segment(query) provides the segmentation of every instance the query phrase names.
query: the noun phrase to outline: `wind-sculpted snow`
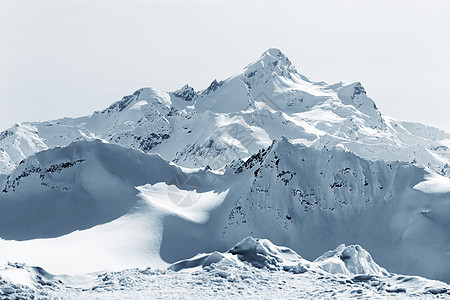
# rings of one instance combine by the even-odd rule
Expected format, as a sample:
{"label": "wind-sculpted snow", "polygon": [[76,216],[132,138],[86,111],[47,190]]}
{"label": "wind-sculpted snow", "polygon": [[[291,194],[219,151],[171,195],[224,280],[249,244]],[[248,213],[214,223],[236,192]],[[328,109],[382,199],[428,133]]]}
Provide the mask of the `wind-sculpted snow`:
{"label": "wind-sculpted snow", "polygon": [[191,259],[183,260],[172,264],[169,269],[175,271],[179,271],[185,269],[200,267],[204,268],[216,263],[239,265],[243,265],[248,264],[256,268],[263,268],[274,271],[287,271],[296,274],[311,272],[321,274],[329,273],[349,276],[358,275],[389,276],[388,272],[376,264],[368,252],[358,245],[345,246],[344,244],[338,246],[335,250],[327,252],[312,262],[302,258],[301,256],[291,249],[286,247],[277,246],[267,239],[255,239],[251,237],[247,237],[225,253],[216,252],[204,254],[200,254]]}
{"label": "wind-sculpted snow", "polygon": [[[208,168],[193,170],[178,167],[156,156],[98,141],[73,143],[67,147],[44,151],[27,159],[1,183],[0,202],[0,260],[23,262],[44,267],[53,272],[79,273],[149,266],[159,267],[204,252],[225,251],[247,236],[259,236],[284,245],[302,254],[305,259],[312,260],[318,255],[341,244],[358,244],[369,250],[375,260],[392,272],[418,275],[450,282],[448,252],[450,248],[450,238],[448,234],[450,209],[450,193],[442,190],[429,189],[435,179],[424,169],[403,162],[368,161],[349,152],[336,149],[319,149],[293,144],[285,137],[244,160],[236,160],[220,172]],[[354,264],[353,268],[368,269],[363,265]],[[337,255],[347,255],[348,249]],[[356,248],[355,253],[365,255]]]}
{"label": "wind-sculpted snow", "polygon": [[[185,270],[200,268],[204,271],[215,271],[217,275],[232,282],[238,280],[244,276],[239,271],[248,269],[247,265],[271,273],[286,272],[304,280],[310,280],[314,277],[316,281],[326,278],[342,284],[353,285],[353,292],[351,287],[347,287],[346,292],[350,294],[354,293],[360,296],[385,297],[393,297],[399,293],[406,297],[421,297],[425,298],[429,295],[440,295],[445,297],[450,290],[448,285],[441,282],[428,280],[415,276],[404,276],[390,273],[385,269],[376,264],[369,253],[360,246],[356,245],[347,246],[341,245],[333,251],[329,251],[312,262],[304,259],[294,251],[286,247],[277,246],[265,239],[255,239],[251,237],[247,237],[225,253],[214,252],[212,253],[200,254],[193,258],[177,262],[170,266],[169,269],[178,272]],[[340,295],[336,292],[328,296],[345,297],[350,295]],[[371,288],[375,294],[370,294]],[[320,296],[325,298],[325,293]]]}
{"label": "wind-sculpted snow", "polygon": [[[228,216],[221,231],[225,239],[241,239],[248,235],[263,236],[277,243],[284,244],[303,254],[308,259],[313,259],[315,255],[342,243],[349,244],[360,244],[374,255],[375,259],[394,272],[410,274],[418,274],[450,281],[448,253],[450,246],[450,238],[448,234],[450,210],[450,193],[441,191],[426,192],[417,189],[417,184],[428,181],[429,173],[423,169],[400,162],[367,161],[348,152],[325,149],[321,150],[292,144],[284,137],[279,142],[244,161],[235,163],[228,169],[226,175],[234,172],[241,188],[241,193],[235,194],[233,202],[228,209]],[[234,194],[231,189],[229,195]]]}
{"label": "wind-sculpted snow", "polygon": [[[450,282],[450,135],[438,129],[415,123],[394,120],[382,114],[360,82],[330,84],[312,81],[299,73],[286,56],[278,49],[269,49],[256,61],[247,66],[242,73],[224,80],[214,80],[205,90],[197,91],[187,85],[172,93],[143,88],[90,116],[49,121],[20,123],[0,133],[0,265],[0,297],[49,298],[62,295],[68,298],[107,298],[142,297],[145,290],[145,297],[183,297],[187,288],[193,290],[193,296],[220,297],[318,298],[324,295],[331,298],[362,296],[373,298],[400,294],[421,298],[433,295],[448,296],[448,285],[408,275],[417,275]],[[178,283],[181,289],[159,292],[160,286]],[[92,273],[90,277],[74,275]]]}
{"label": "wind-sculpted snow", "polygon": [[370,254],[358,245],[345,246],[344,244],[340,244],[334,251],[329,251],[318,258],[313,262],[316,264],[322,269],[332,274],[357,275],[363,274],[383,276],[384,275],[389,275],[387,271],[376,264],[373,260]]}
{"label": "wind-sculpted snow", "polygon": [[[134,187],[140,183],[157,182],[171,179],[180,171],[157,156],[140,155],[139,153],[129,153],[122,147],[103,143],[99,141],[74,143],[66,148],[47,150],[27,159],[13,172],[7,176],[2,188],[0,199],[0,236],[5,239],[22,240],[56,237],[69,233],[75,230],[80,230],[111,221],[125,214],[136,205],[136,196],[138,192]],[[146,165],[147,169],[137,167],[142,163]]]}
{"label": "wind-sculpted snow", "polygon": [[[222,203],[226,190],[214,190],[212,184],[216,175],[209,171],[197,171],[187,172],[155,155],[150,155],[99,141],[74,143],[64,148],[57,148],[41,152],[27,159],[0,183],[3,190],[0,195],[0,261],[4,263],[12,260],[43,266],[55,272],[84,273],[101,270],[119,270],[131,267],[154,266],[165,266],[159,255],[161,241],[162,223],[166,217],[173,215],[174,211],[168,209],[174,207],[178,208],[178,217],[189,222],[200,223],[208,219],[208,211],[215,208],[210,203]],[[189,208],[191,213],[179,207],[179,193],[190,195],[195,192],[201,198]],[[192,186],[196,182],[201,182],[203,186]]]}
{"label": "wind-sculpted snow", "polygon": [[185,269],[198,267],[200,266],[204,268],[214,263],[222,263],[242,265],[243,262],[258,268],[266,268],[270,270],[279,270],[290,271],[296,273],[301,273],[306,272],[306,268],[310,268],[311,263],[303,259],[294,251],[286,247],[280,247],[275,245],[268,240],[264,239],[255,239],[251,237],[247,237],[225,253],[216,252],[204,254],[200,254],[193,258],[177,262],[171,265],[168,269],[175,271],[179,271]]}
{"label": "wind-sculpted snow", "polygon": [[0,296],[11,298],[40,299],[71,299],[176,298],[186,298],[189,292],[189,298],[213,299],[222,298],[278,298],[295,299],[342,298],[403,299],[407,298],[422,299],[444,298],[450,296],[450,287],[444,283],[415,276],[406,276],[389,273],[374,262],[369,253],[359,246],[348,246],[340,245],[336,250],[328,252],[312,262],[303,259],[294,251],[286,247],[276,246],[268,240],[248,237],[224,253],[217,252],[200,254],[193,258],[180,261],[172,265],[167,269],[156,269],[148,268],[123,270],[119,272],[101,272],[75,276],[71,275],[54,275],[38,267],[33,267],[23,264],[8,264],[0,267]]}
{"label": "wind-sculpted snow", "polygon": [[394,120],[382,114],[361,83],[336,83],[314,82],[299,73],[286,56],[279,49],[269,49],[256,61],[247,66],[242,73],[223,80],[214,80],[205,90],[197,91],[187,85],[174,92],[164,92],[149,88],[142,88],[114,103],[104,110],[85,117],[72,119],[68,118],[44,122],[27,122],[18,124],[0,133],[0,173],[8,174],[25,158],[37,152],[59,146],[66,146],[75,141],[99,139],[148,153],[158,153],[165,159],[186,167],[209,167],[219,169],[237,158],[245,158],[284,135],[296,143],[302,143],[319,149],[336,147],[348,150],[368,160],[404,161],[427,167],[444,176],[450,176],[450,135],[438,129],[419,124]]}
{"label": "wind-sculpted snow", "polygon": [[[286,138],[243,161],[236,161],[226,170],[225,175],[230,177],[235,187],[230,189],[222,211],[212,214],[214,220],[209,222],[209,236],[220,236],[224,241],[241,239],[248,235],[262,236],[279,243],[285,244],[305,255],[309,259],[313,259],[315,255],[342,243],[351,244],[359,243],[373,254],[375,258],[394,272],[424,275],[449,281],[449,269],[448,252],[450,243],[448,232],[450,209],[450,193],[425,193],[414,187],[419,183],[423,182],[428,174],[425,170],[400,162],[367,161],[349,152],[324,149],[320,150],[291,144]],[[186,249],[185,257],[209,248],[209,241],[199,242],[199,236],[187,236],[183,233],[174,237],[166,236],[168,245],[179,240],[181,244],[188,244],[190,239],[195,239],[203,248]],[[163,257],[169,261],[183,258],[179,254],[172,252],[163,238],[162,248]],[[167,221],[166,228],[191,226],[174,220],[175,225]],[[194,225],[191,230],[199,231]],[[423,259],[417,261],[417,255]]]}

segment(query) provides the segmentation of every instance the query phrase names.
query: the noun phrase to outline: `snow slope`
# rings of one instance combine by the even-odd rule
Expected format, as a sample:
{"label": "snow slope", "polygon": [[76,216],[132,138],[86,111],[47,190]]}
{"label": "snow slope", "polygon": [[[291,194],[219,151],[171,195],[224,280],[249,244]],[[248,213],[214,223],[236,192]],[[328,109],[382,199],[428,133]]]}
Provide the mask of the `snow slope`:
{"label": "snow slope", "polygon": [[27,122],[18,124],[0,133],[0,173],[7,174],[23,159],[37,152],[58,146],[66,146],[73,141],[99,139],[149,153],[158,153],[165,159],[186,167],[209,167],[216,169],[224,166],[234,159],[247,157],[284,135],[294,142],[313,146],[320,149],[338,147],[348,150],[370,160],[386,159],[390,161],[399,160],[429,167],[440,174],[448,177],[450,173],[450,135],[438,129],[419,124],[395,120],[384,115],[377,108],[373,100],[368,97],[364,88],[359,82],[328,84],[324,82],[314,82],[299,73],[289,60],[279,49],[269,49],[256,61],[247,66],[242,73],[221,81],[214,80],[209,87],[201,91],[195,91],[187,85],[174,92],[164,92],[149,88],[140,89],[116,102],[104,110],[85,117],[72,119],[68,118],[44,122]]}
{"label": "snow slope", "polygon": [[[319,149],[291,144],[285,137],[247,160],[234,162],[225,172],[224,178],[230,178],[226,186],[231,186],[223,206],[211,213],[207,236],[220,236],[223,241],[237,241],[249,235],[267,238],[276,243],[286,245],[302,254],[308,259],[313,259],[316,255],[340,244],[359,244],[370,251],[376,260],[392,271],[405,274],[419,274],[427,277],[450,281],[449,262],[450,238],[448,234],[450,210],[450,194],[437,191],[429,193],[417,189],[417,185],[429,176],[427,170],[399,162],[367,161],[349,152],[338,150]],[[163,258],[169,261],[183,258],[177,253],[172,253],[170,248],[165,247],[165,240],[169,245],[178,241],[187,244],[193,238],[200,247],[182,255],[190,256],[205,249],[209,242],[207,237],[203,242],[197,234],[187,235],[182,233],[172,237],[166,236],[162,243]],[[191,225],[174,220],[165,224],[167,231],[174,226],[186,227]],[[197,232],[198,226],[194,226],[186,232]]]}
{"label": "snow slope", "polygon": [[277,246],[267,240],[248,237],[224,253],[217,252],[201,254],[193,258],[180,261],[170,266],[168,270],[146,269],[130,269],[119,272],[96,273],[80,276],[54,275],[41,268],[28,266],[23,264],[8,264],[0,267],[0,294],[7,297],[75,299],[172,298],[185,298],[189,290],[189,297],[203,299],[216,298],[284,298],[288,299],[345,298],[355,297],[377,299],[381,298],[400,299],[410,298],[423,299],[442,298],[450,296],[450,288],[447,284],[418,277],[390,274],[374,262],[369,253],[357,245],[350,246],[340,245],[336,250],[327,252],[313,262],[303,259],[294,251],[288,248]]}
{"label": "snow slope", "polygon": [[[264,295],[287,298],[299,288],[298,297],[350,297],[355,296],[384,297],[393,293],[420,298],[434,294],[446,297],[449,286],[408,275],[415,275],[450,282],[450,135],[438,129],[419,124],[395,120],[382,114],[360,84],[314,82],[298,73],[287,57],[276,49],[269,49],[255,62],[247,66],[242,73],[222,81],[215,80],[204,91],[195,91],[187,85],[174,93],[143,88],[91,116],[43,122],[20,123],[0,133],[0,266],[0,296],[41,295],[43,299],[64,294],[67,298],[122,298],[128,295],[142,297],[141,290],[153,296],[182,297],[187,288],[212,297]],[[181,288],[158,294],[158,287],[175,281]],[[148,267],[165,270],[161,271],[130,269]],[[202,287],[191,282],[206,282]]]}
{"label": "snow slope", "polygon": [[394,273],[414,274],[450,282],[449,264],[450,242],[449,234],[450,196],[449,191],[422,189],[421,185],[428,184],[433,173],[421,168],[400,162],[368,161],[349,152],[337,149],[320,149],[293,144],[284,137],[244,161],[236,160],[220,172],[207,169],[187,170],[167,162],[157,155],[151,155],[100,141],[78,142],[65,147],[41,152],[25,160],[1,183],[0,204],[0,263],[15,261],[41,266],[54,273],[83,273],[104,270],[119,270],[132,267],[162,267],[170,263],[193,256],[200,252],[224,251],[247,236],[264,237],[276,243],[288,246],[311,260],[317,255],[342,244],[359,244],[370,252],[376,261]]}
{"label": "snow slope", "polygon": [[[18,261],[43,266],[53,272],[83,273],[101,270],[119,270],[132,267],[165,266],[159,255],[163,216],[167,215],[166,210],[160,208],[158,202],[169,200],[160,198],[151,200],[140,196],[137,186],[153,184],[155,188],[163,184],[174,189],[177,185],[188,194],[190,189],[188,177],[180,168],[168,163],[156,155],[148,155],[118,146],[97,141],[74,143],[65,148],[58,148],[42,152],[29,158],[16,169],[3,184],[0,202],[0,261],[4,263],[8,261]],[[203,222],[193,217],[205,218],[210,207],[210,199],[214,197],[219,203],[225,194],[217,195],[212,191],[201,195],[205,199],[190,208],[195,211],[189,220],[193,222]]]}

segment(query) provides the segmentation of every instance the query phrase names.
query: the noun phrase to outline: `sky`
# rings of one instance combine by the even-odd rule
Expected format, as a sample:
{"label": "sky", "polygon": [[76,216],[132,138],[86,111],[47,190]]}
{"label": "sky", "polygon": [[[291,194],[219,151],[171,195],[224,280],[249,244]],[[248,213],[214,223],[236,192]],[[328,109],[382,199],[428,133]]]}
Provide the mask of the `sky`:
{"label": "sky", "polygon": [[255,60],[268,48],[275,47],[283,51],[295,65],[298,71],[315,81],[337,82],[341,81],[360,82],[383,113],[395,118],[422,123],[450,131],[450,74],[450,1],[444,0],[385,1],[337,0],[220,1],[210,0],[175,1],[109,0],[0,0],[0,131],[17,122],[45,120],[86,115],[103,108],[142,87],[173,91],[188,83],[197,90],[206,88],[213,79],[223,79],[241,72],[246,65]]}

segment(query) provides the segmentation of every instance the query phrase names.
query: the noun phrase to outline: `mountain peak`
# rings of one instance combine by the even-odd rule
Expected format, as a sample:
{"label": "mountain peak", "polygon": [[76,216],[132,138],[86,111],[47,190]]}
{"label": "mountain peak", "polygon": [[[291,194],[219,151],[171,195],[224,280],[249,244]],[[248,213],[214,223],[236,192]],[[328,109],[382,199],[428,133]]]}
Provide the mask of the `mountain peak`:
{"label": "mountain peak", "polygon": [[286,65],[289,66],[293,65],[292,64],[288,57],[280,50],[276,48],[270,48],[267,50],[262,54],[260,59],[272,62],[277,61],[282,62]]}
{"label": "mountain peak", "polygon": [[195,98],[196,94],[195,90],[190,86],[187,84],[182,87],[182,88],[178,90],[173,92],[173,94],[177,97],[185,100],[186,101],[191,101]]}
{"label": "mountain peak", "polygon": [[289,59],[281,50],[274,48],[270,48],[264,52],[258,60],[252,63],[245,68],[245,75],[249,78],[253,76],[258,72],[263,73],[262,71],[270,71],[271,74],[275,73],[281,76],[289,76],[289,73],[297,73],[296,69]]}

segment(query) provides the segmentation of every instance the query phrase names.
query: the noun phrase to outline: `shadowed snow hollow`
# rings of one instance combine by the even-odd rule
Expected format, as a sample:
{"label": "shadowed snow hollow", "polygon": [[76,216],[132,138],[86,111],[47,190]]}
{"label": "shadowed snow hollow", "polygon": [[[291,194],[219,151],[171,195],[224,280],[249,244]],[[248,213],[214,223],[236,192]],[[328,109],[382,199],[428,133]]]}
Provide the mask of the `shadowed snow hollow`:
{"label": "shadowed snow hollow", "polygon": [[[54,149],[41,152],[27,159],[3,181],[0,197],[0,260],[3,264],[9,261],[17,261],[45,267],[53,272],[64,273],[83,273],[104,270],[119,270],[132,267],[163,266],[167,264],[161,259],[159,254],[162,235],[162,225],[166,217],[173,216],[198,223],[208,219],[208,211],[214,208],[213,203],[220,204],[226,195],[226,191],[213,191],[210,182],[215,175],[209,172],[201,171],[184,172],[179,168],[165,161],[157,155],[150,155],[118,146],[97,141],[73,143],[67,147]],[[175,200],[167,190],[171,188],[175,188],[185,194],[196,192],[202,199],[190,207],[190,213],[176,206]],[[192,189],[191,181],[201,182],[202,186]],[[169,207],[177,207],[179,214],[174,210]]]}
{"label": "shadowed snow hollow", "polygon": [[[395,273],[414,274],[448,281],[450,239],[448,232],[450,209],[450,193],[441,191],[430,193],[417,188],[421,182],[429,182],[427,170],[399,162],[368,161],[349,152],[336,149],[319,149],[293,144],[285,137],[245,160],[236,160],[221,172],[206,169],[194,170],[182,169],[157,156],[98,141],[74,143],[67,147],[41,152],[26,160],[4,180],[0,194],[0,250],[4,261],[19,261],[61,272],[84,272],[144,266],[162,266],[204,252],[225,251],[247,236],[260,236],[293,249],[309,260],[340,244],[359,244],[370,251],[376,261]],[[271,245],[261,242],[261,247],[271,253]],[[239,251],[250,245],[243,243]]]}

